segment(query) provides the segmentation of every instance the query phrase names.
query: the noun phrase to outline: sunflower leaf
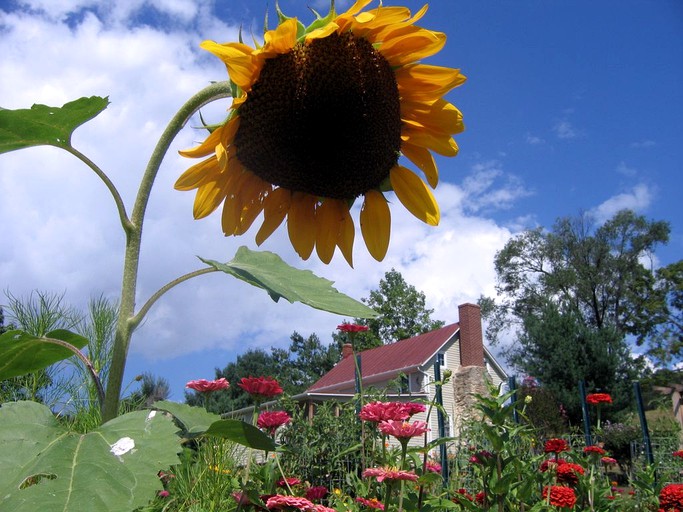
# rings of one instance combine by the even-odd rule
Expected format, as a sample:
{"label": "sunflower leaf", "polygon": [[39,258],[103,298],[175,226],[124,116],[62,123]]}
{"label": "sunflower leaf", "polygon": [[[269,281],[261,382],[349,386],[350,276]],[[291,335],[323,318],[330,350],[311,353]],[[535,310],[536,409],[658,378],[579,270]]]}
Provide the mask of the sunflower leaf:
{"label": "sunflower leaf", "polygon": [[227,439],[239,444],[256,449],[267,451],[273,451],[277,448],[272,438],[267,435],[257,428],[252,425],[240,420],[228,419],[213,422],[205,433],[211,435]]}
{"label": "sunflower leaf", "polygon": [[120,416],[85,434],[67,431],[46,405],[24,401],[4,403],[0,409],[0,436],[3,448],[0,455],[0,509],[16,512],[33,512],[37,510],[58,510],[66,512],[127,512],[146,505],[162,487],[157,472],[179,462],[177,455],[181,448],[175,425],[166,415],[148,411],[137,411]]}
{"label": "sunflower leaf", "polygon": [[56,340],[67,343],[76,349],[84,347],[88,342],[86,338],[66,330],[57,330],[49,332],[43,337],[37,337],[19,330],[12,330],[0,335],[0,381],[9,378],[22,375],[45,368],[56,362],[66,359],[74,355],[73,351],[66,347],[56,344],[49,340]]}
{"label": "sunflower leaf", "polygon": [[175,417],[177,421],[181,423],[185,430],[190,434],[199,434],[205,432],[213,422],[220,420],[220,416],[216,414],[208,412],[204,409],[199,407],[195,407],[185,404],[167,401],[157,401],[151,406],[155,409],[166,411]]}
{"label": "sunflower leaf", "polygon": [[254,252],[243,246],[238,249],[235,256],[230,262],[222,263],[211,260],[200,258],[203,262],[217,270],[227,273],[252,285],[266,290],[276,303],[282,297],[292,303],[297,301],[317,309],[342,315],[360,318],[373,318],[378,315],[375,311],[364,304],[350,297],[339,292],[332,286],[333,282],[317,276],[308,270],[300,270],[288,265],[276,254],[269,252]]}
{"label": "sunflower leaf", "polygon": [[68,103],[60,107],[51,107],[35,103],[30,109],[9,110],[0,108],[0,153],[41,145],[49,145],[63,148],[70,147],[71,135],[77,127],[95,117],[105,109],[109,103],[107,98],[93,96],[88,98],[84,97]]}

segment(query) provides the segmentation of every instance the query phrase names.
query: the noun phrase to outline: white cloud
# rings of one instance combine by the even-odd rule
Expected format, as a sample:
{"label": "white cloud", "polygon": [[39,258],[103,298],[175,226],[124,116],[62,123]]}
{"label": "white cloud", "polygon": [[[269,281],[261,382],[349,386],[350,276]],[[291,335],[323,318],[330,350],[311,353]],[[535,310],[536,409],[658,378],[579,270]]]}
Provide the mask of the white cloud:
{"label": "white cloud", "polygon": [[518,176],[503,171],[502,164],[497,161],[485,161],[474,165],[470,174],[464,180],[462,186],[463,192],[467,199],[463,204],[464,209],[471,212],[488,212],[508,209],[518,200],[533,194]]}
{"label": "white cloud", "polygon": [[528,134],[527,133],[525,139],[528,144],[533,145],[540,145],[545,144],[545,140],[544,139],[534,135]]}
{"label": "white cloud", "polygon": [[618,164],[617,169],[616,169],[618,173],[628,177],[634,177],[637,173],[638,172],[636,168],[630,167],[624,162],[622,161]]}
{"label": "white cloud", "polygon": [[645,184],[637,184],[631,191],[618,194],[608,199],[599,205],[590,212],[599,224],[601,224],[612,217],[619,211],[625,209],[630,209],[637,212],[641,212],[648,208],[654,197],[654,191]]}
{"label": "white cloud", "polygon": [[575,128],[569,121],[565,120],[560,120],[553,126],[553,130],[558,138],[563,139],[573,139],[579,136],[579,132]]}
{"label": "white cloud", "polygon": [[654,147],[658,144],[654,141],[649,139],[644,139],[646,140],[637,141],[630,144],[631,148],[641,149],[645,149]]}

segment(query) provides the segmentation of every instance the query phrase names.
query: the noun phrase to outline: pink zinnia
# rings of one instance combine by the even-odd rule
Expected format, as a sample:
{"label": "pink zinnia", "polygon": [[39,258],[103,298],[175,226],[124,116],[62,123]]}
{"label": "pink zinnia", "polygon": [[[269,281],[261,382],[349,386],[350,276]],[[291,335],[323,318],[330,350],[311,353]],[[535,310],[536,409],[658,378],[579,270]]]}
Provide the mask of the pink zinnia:
{"label": "pink zinnia", "polygon": [[554,453],[558,454],[565,451],[569,451],[570,448],[567,442],[563,439],[556,438],[552,438],[545,442],[544,449],[545,453]]}
{"label": "pink zinnia", "polygon": [[415,421],[411,423],[406,421],[401,421],[390,420],[386,421],[382,421],[379,425],[379,430],[386,435],[390,435],[395,437],[400,440],[405,439],[409,439],[423,434],[429,430],[425,421]]}
{"label": "pink zinnia", "polygon": [[238,384],[243,390],[252,395],[257,397],[270,398],[282,394],[283,391],[276,379],[268,377],[244,377]]}
{"label": "pink zinnia", "polygon": [[307,499],[299,497],[282,495],[273,495],[266,502],[266,507],[269,509],[275,509],[277,510],[287,508],[295,508],[302,511],[306,511],[314,509],[315,505]]}
{"label": "pink zinnia", "polygon": [[264,430],[268,430],[273,436],[278,428],[290,422],[291,418],[287,412],[283,411],[265,411],[259,414],[257,421],[257,426]]}
{"label": "pink zinnia", "polygon": [[418,413],[426,412],[426,406],[423,404],[412,402],[407,402],[403,404],[403,407],[409,416],[409,417],[414,415]]}
{"label": "pink zinnia", "polygon": [[594,393],[586,395],[586,403],[593,405],[597,405],[601,403],[612,403],[612,398],[609,394],[605,393]]}
{"label": "pink zinnia", "polygon": [[301,480],[297,478],[293,477],[289,477],[287,478],[283,478],[279,480],[278,479],[277,486],[282,487],[289,485],[289,486],[293,486],[301,484]]}
{"label": "pink zinnia", "polygon": [[170,495],[169,491],[165,490],[162,490],[157,493],[159,497],[164,498],[166,498],[170,496]]}
{"label": "pink zinnia", "polygon": [[384,510],[384,505],[376,498],[366,499],[358,496],[355,500],[359,503],[373,509]]}
{"label": "pink zinnia", "polygon": [[442,466],[439,464],[435,462],[431,461],[427,461],[425,468],[427,472],[440,473],[442,470]]}
{"label": "pink zinnia", "polygon": [[229,387],[229,382],[225,378],[221,378],[216,380],[210,381],[203,379],[194,380],[187,382],[186,387],[192,389],[201,393],[211,392],[219,390],[226,389]]}
{"label": "pink zinnia", "polygon": [[376,401],[364,405],[359,414],[360,419],[365,421],[378,422],[392,420],[404,420],[408,419],[410,415],[408,411],[401,402],[386,402]]}
{"label": "pink zinnia", "polygon": [[400,480],[416,481],[418,477],[414,472],[401,470],[389,467],[382,468],[370,468],[363,471],[362,476],[365,477],[376,477],[377,481],[380,483],[386,479],[391,481]]}
{"label": "pink zinnia", "polygon": [[617,460],[611,457],[602,457],[601,460],[603,464],[608,465],[615,465],[618,463]]}
{"label": "pink zinnia", "polygon": [[310,508],[311,511],[316,512],[337,512],[334,508],[327,507],[321,504],[315,504],[311,510]]}
{"label": "pink zinnia", "polygon": [[363,332],[367,331],[370,327],[364,325],[347,323],[343,323],[339,325],[336,328],[342,332],[351,333]]}

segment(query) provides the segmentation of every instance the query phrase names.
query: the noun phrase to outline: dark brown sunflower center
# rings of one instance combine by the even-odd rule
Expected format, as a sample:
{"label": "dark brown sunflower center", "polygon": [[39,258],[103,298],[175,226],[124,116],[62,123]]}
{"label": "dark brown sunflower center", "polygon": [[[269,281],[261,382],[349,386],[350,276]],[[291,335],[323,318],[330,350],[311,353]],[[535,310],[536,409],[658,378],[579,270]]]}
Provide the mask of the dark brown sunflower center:
{"label": "dark brown sunflower center", "polygon": [[267,60],[245,103],[239,108],[240,124],[235,139],[238,158],[247,168],[263,179],[279,186],[320,196],[336,198],[354,198],[381,183],[397,161],[401,140],[400,102],[394,73],[386,59],[366,40],[349,34],[336,34],[304,44],[297,45],[292,51]]}

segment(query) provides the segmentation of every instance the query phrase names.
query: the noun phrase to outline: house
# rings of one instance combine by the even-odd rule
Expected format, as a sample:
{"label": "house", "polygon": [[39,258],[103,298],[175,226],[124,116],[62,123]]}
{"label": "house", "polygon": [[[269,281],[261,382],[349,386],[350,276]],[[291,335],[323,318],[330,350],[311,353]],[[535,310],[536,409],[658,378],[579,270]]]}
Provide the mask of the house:
{"label": "house", "polygon": [[[507,383],[507,375],[489,351],[484,347],[480,306],[467,303],[459,306],[459,321],[436,330],[411,338],[357,353],[362,377],[362,390],[383,390],[390,401],[404,401],[420,399],[429,401],[433,399],[436,391],[432,383],[447,370],[453,373],[450,382],[442,388],[442,403],[449,417],[443,419],[443,435],[449,436],[457,433],[463,421],[472,416],[474,402],[473,393],[487,393],[485,379],[497,386]],[[309,416],[313,415],[317,404],[327,400],[345,401],[352,399],[356,393],[356,365],[351,344],[345,344],[343,349],[341,361],[304,392],[295,397],[308,408]],[[429,440],[438,437],[440,432],[437,415],[431,414]],[[425,421],[425,414],[418,414],[413,419]]]}

